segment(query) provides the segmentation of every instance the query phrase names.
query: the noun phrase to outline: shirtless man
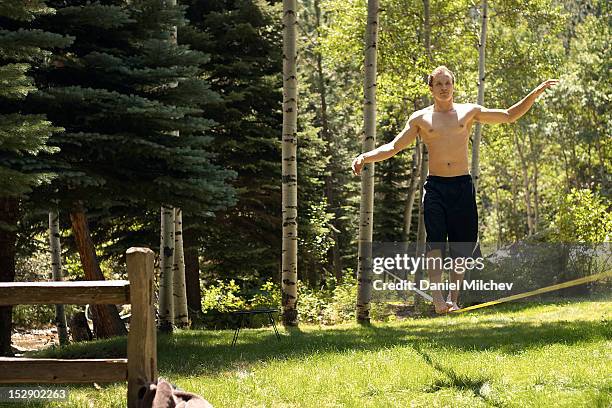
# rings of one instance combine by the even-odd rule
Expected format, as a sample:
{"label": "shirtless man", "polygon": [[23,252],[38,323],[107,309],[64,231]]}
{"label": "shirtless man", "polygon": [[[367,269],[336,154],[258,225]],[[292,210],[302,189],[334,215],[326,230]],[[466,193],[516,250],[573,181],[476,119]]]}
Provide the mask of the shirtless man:
{"label": "shirtless man", "polygon": [[[476,257],[481,255],[478,245],[478,217],[474,190],[468,164],[468,143],[470,131],[474,121],[491,124],[514,122],[528,111],[539,96],[548,88],[558,83],[558,80],[550,79],[542,83],[520,101],[508,109],[489,109],[476,104],[461,104],[453,102],[454,74],[444,66],[439,66],[428,76],[428,84],[434,101],[433,105],[418,111],[411,115],[404,128],[392,141],[366,153],[361,154],[353,160],[352,167],[355,174],[359,175],[365,164],[388,159],[407,147],[420,135],[429,152],[429,173],[424,188],[424,218],[427,235],[427,257],[443,257],[447,239],[452,257]],[[441,313],[457,310],[458,290],[451,291],[446,302],[440,290],[433,290],[432,294],[435,311]],[[430,283],[441,283],[442,271],[434,268],[429,270]],[[464,275],[452,271],[452,281],[460,285]]]}

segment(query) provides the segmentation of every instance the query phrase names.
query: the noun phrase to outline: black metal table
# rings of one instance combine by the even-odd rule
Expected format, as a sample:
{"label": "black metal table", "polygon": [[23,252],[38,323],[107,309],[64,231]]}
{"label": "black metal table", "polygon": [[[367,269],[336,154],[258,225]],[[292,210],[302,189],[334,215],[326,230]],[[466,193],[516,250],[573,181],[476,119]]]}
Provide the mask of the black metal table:
{"label": "black metal table", "polygon": [[277,313],[280,311],[278,309],[270,308],[265,309],[246,310],[234,312],[234,314],[239,316],[239,322],[234,334],[232,342],[232,347],[236,344],[239,333],[243,326],[245,319],[249,319],[251,315],[262,314],[267,314],[271,324],[274,329],[276,337],[280,342],[281,338],[276,326],[272,313]]}

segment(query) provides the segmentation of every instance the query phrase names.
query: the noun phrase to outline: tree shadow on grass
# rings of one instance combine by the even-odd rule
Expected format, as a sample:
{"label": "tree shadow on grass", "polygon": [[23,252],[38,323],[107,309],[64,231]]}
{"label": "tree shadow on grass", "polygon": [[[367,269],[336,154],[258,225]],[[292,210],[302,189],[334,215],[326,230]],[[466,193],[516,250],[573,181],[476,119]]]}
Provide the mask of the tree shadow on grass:
{"label": "tree shadow on grass", "polygon": [[[612,338],[612,329],[609,321],[569,321],[537,322],[516,322],[506,318],[502,320],[488,319],[475,322],[442,318],[425,321],[415,320],[403,326],[376,325],[362,326],[351,325],[327,328],[315,331],[294,329],[277,340],[272,329],[242,330],[236,346],[231,346],[232,331],[179,331],[172,335],[158,335],[158,366],[162,374],[171,378],[178,376],[215,375],[224,371],[272,360],[301,359],[313,354],[339,353],[358,350],[371,351],[398,346],[418,347],[425,344],[429,350],[454,350],[467,352],[489,350],[509,354],[513,354],[529,349],[552,344],[575,344],[583,342]],[[125,357],[126,337],[85,344],[75,344],[64,349],[49,350],[33,355],[37,357],[66,358],[102,358]]]}
{"label": "tree shadow on grass", "polygon": [[[478,316],[486,316],[509,313],[528,311],[532,309],[536,309],[540,307],[553,306],[557,307],[570,306],[579,302],[612,302],[612,296],[603,296],[593,297],[589,299],[582,298],[562,297],[540,296],[535,296],[519,300],[485,307],[466,312],[466,314],[461,313],[455,314],[465,316],[471,314]],[[461,305],[465,308],[473,304]],[[485,302],[479,302],[472,305],[476,305]]]}
{"label": "tree shadow on grass", "polygon": [[507,323],[495,325],[475,324],[460,327],[454,326],[436,326],[431,324],[413,325],[406,327],[351,327],[343,329],[329,329],[313,332],[295,332],[290,336],[283,336],[279,343],[272,334],[255,331],[245,334],[233,348],[228,342],[224,344],[206,344],[206,332],[185,336],[176,336],[172,338],[159,338],[159,366],[166,375],[214,375],[232,368],[264,361],[283,359],[300,359],[312,354],[339,353],[356,350],[371,351],[397,346],[412,346],[424,344],[431,350],[451,349],[468,352],[483,350],[492,350],[513,355],[524,350],[552,344],[564,344],[568,345],[612,337],[609,323],[602,323],[590,321],[571,322],[531,323]]}
{"label": "tree shadow on grass", "polygon": [[445,377],[437,380],[424,390],[427,392],[436,392],[439,390],[447,388],[454,388],[470,392],[476,397],[482,398],[489,405],[501,408],[507,406],[502,402],[488,396],[487,388],[492,380],[483,375],[471,376],[464,374],[457,373],[452,367],[443,365],[439,363],[431,357],[429,353],[421,348],[417,343],[413,348],[423,359],[429,365]]}

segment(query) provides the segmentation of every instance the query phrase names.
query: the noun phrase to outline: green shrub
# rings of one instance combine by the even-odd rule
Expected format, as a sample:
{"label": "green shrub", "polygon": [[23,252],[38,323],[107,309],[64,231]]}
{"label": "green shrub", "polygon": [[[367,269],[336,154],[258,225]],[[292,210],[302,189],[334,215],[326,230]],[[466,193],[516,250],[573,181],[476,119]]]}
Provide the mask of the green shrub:
{"label": "green shrub", "polygon": [[609,242],[612,231],[612,212],[609,211],[610,202],[599,194],[588,189],[574,189],[561,201],[553,223],[554,239],[559,242],[573,242],[594,243]]}
{"label": "green shrub", "polygon": [[15,305],[12,312],[13,326],[21,328],[43,328],[54,324],[55,316],[55,307],[51,305]]}
{"label": "green shrub", "polygon": [[214,329],[234,328],[238,324],[237,317],[231,313],[235,311],[244,309],[246,304],[245,300],[240,295],[240,288],[233,279],[228,282],[217,280],[215,284],[207,286],[202,289],[202,315],[200,324],[207,328]]}
{"label": "green shrub", "polygon": [[281,293],[279,285],[278,285],[271,281],[267,281],[253,294],[249,302],[252,308],[281,308]]}
{"label": "green shrub", "polygon": [[214,310],[221,312],[229,312],[244,309],[246,302],[239,296],[240,288],[233,279],[227,283],[221,280],[217,280],[217,284],[208,286],[203,289],[202,296],[202,308],[203,312]]}
{"label": "green shrub", "polygon": [[[237,327],[238,322],[237,317],[231,313],[238,310],[265,308],[281,308],[281,289],[279,284],[268,280],[259,288],[250,292],[242,291],[233,279],[228,282],[217,280],[216,284],[205,287],[202,291],[202,305],[203,313],[201,321],[204,327],[217,329]],[[352,270],[346,269],[342,281],[338,282],[335,278],[328,278],[324,286],[320,289],[313,289],[299,281],[298,315],[300,322],[313,324],[330,325],[347,322],[354,321],[355,317],[355,306],[357,291],[357,281]],[[372,303],[371,316],[372,320],[387,321],[394,317],[391,309],[385,304]],[[267,316],[263,315],[250,316],[246,325],[250,327],[260,327],[269,323]]]}

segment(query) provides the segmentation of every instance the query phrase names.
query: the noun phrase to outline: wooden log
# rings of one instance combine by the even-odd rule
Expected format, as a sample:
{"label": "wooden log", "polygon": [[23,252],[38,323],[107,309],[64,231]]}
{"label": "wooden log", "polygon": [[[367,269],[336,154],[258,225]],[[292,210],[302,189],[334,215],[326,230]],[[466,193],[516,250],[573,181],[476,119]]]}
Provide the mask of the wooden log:
{"label": "wooden log", "polygon": [[130,303],[129,288],[129,282],[125,280],[117,280],[113,281],[40,282],[0,282],[0,305],[37,304],[124,304]]}
{"label": "wooden log", "polygon": [[125,381],[127,377],[127,359],[75,359],[71,360],[61,359],[48,359],[14,358],[0,358],[0,383],[10,384],[15,383],[78,383],[111,382]]}
{"label": "wooden log", "polygon": [[127,252],[127,263],[128,277],[130,281],[131,315],[127,349],[128,363],[128,408],[136,408],[138,404],[138,393],[141,387],[150,382],[155,382],[157,378],[157,358],[156,327],[154,303],[154,290],[153,273],[154,255],[153,251],[147,248],[129,248]]}
{"label": "wooden log", "polygon": [[88,325],[86,317],[85,312],[78,312],[73,315],[69,321],[69,325],[73,343],[74,342],[89,341],[93,339],[93,335]]}

